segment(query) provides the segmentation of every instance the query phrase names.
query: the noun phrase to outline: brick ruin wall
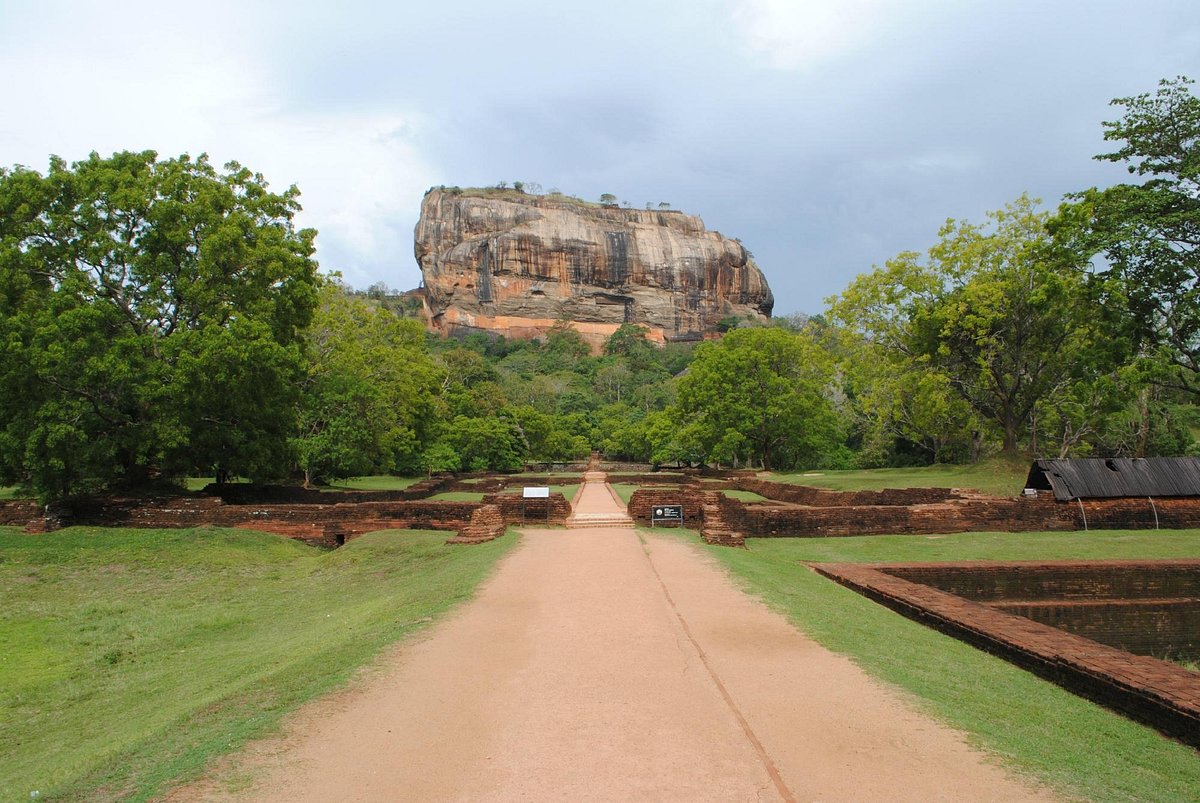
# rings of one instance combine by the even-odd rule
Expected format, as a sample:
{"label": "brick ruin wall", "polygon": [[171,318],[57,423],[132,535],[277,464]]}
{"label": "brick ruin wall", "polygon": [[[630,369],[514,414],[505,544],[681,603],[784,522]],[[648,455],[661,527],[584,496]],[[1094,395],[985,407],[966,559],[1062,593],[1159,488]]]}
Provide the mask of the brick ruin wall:
{"label": "brick ruin wall", "polygon": [[[392,501],[322,504],[227,504],[217,497],[199,496],[90,500],[79,500],[57,511],[54,527],[79,525],[86,526],[149,528],[182,528],[208,525],[245,528],[278,534],[321,546],[335,547],[363,533],[386,529],[412,529],[457,530],[465,524],[479,504],[468,502]],[[26,529],[37,530],[40,518],[27,522]]]}
{"label": "brick ruin wall", "polygon": [[1200,563],[1176,563],[1123,561],[1111,564],[996,562],[934,566],[891,566],[883,572],[934,588],[1014,615],[1021,616],[1138,655],[1200,660]]}
{"label": "brick ruin wall", "polygon": [[200,492],[205,495],[218,497],[226,503],[236,505],[261,504],[331,504],[333,500],[344,503],[355,503],[389,501],[417,501],[453,488],[455,477],[440,476],[419,481],[403,490],[383,491],[324,491],[318,488],[305,488],[297,486],[257,485],[242,483],[209,484]]}
{"label": "brick ruin wall", "polygon": [[641,488],[633,493],[627,505],[627,513],[636,523],[648,526],[652,524],[652,511],[655,506],[671,504],[683,504],[684,521],[683,526],[700,530],[702,519],[703,493],[694,488],[675,487],[677,488]]}
{"label": "brick ruin wall", "polygon": [[794,484],[774,482],[753,477],[735,479],[729,484],[736,489],[753,492],[770,499],[793,504],[814,507],[906,506],[943,503],[973,496],[957,489],[943,488],[906,488],[845,492]]}
{"label": "brick ruin wall", "polygon": [[1048,496],[1010,499],[978,496],[937,503],[918,503],[905,506],[884,504],[834,506],[773,505],[769,503],[739,503],[725,514],[732,525],[751,537],[828,537],[885,534],[924,534],[978,531],[1067,531],[1097,529],[1171,529],[1200,527],[1200,498],[1146,499],[1142,498],[1098,499],[1061,503]]}
{"label": "brick ruin wall", "polygon": [[44,508],[34,500],[19,499],[21,500],[8,500],[0,502],[0,526],[17,526],[24,527],[30,522],[43,516]]}
{"label": "brick ruin wall", "polygon": [[562,493],[554,492],[547,498],[527,498],[514,494],[492,494],[484,497],[483,504],[498,506],[507,524],[527,524],[531,525],[544,524],[560,525],[565,523],[571,512],[571,505]]}
{"label": "brick ruin wall", "polygon": [[700,483],[688,481],[672,486],[641,488],[633,493],[627,510],[637,523],[649,525],[654,505],[684,504],[685,524],[701,529],[704,493],[719,489],[734,489],[754,492],[771,500],[766,502],[745,502],[727,497],[719,505],[725,527],[746,537],[833,537],[894,534],[928,534],[979,531],[1068,531],[1098,529],[1172,529],[1200,527],[1200,498],[1120,498],[1059,502],[1046,493],[1036,497],[992,497],[956,489],[897,489],[877,491],[838,492],[752,479],[735,479],[722,483]]}
{"label": "brick ruin wall", "polygon": [[[1003,574],[1042,573],[1050,586],[1079,592],[1089,583],[1080,579],[1080,572],[1099,571],[1094,590],[1102,595],[1127,589],[1130,593],[1158,593],[1177,586],[1178,577],[1154,578],[1160,570],[1171,574],[1200,572],[1200,560],[1183,561],[1109,561],[1087,564],[1077,562],[1078,570],[1067,570],[1064,563],[988,565],[985,572],[976,564],[928,564],[919,570],[915,565],[813,564],[814,570],[910,618],[1012,662],[1093,701],[1112,708],[1200,749],[1200,675],[1177,665],[1144,655],[1138,655],[1012,612],[1004,608],[1021,606],[1016,598],[1002,604],[995,596],[999,589],[1010,587],[1018,594],[1031,590],[1024,578],[1003,579]],[[988,603],[976,602],[909,578],[934,581],[991,599]],[[1136,614],[1123,618],[1135,639],[1143,637],[1131,631],[1147,626]],[[1091,602],[1108,608],[1121,605],[1119,600],[1100,598]],[[1113,583],[1112,573],[1130,575],[1128,583]],[[1087,607],[1083,600],[1062,602],[1063,606]],[[1113,627],[1111,623],[1092,628],[1094,633]],[[1133,599],[1129,605],[1136,610],[1141,600]]]}
{"label": "brick ruin wall", "polygon": [[447,540],[446,544],[476,544],[494,540],[505,534],[507,527],[504,515],[499,506],[491,504],[484,504],[477,508],[472,514],[468,523],[457,531],[456,535]]}

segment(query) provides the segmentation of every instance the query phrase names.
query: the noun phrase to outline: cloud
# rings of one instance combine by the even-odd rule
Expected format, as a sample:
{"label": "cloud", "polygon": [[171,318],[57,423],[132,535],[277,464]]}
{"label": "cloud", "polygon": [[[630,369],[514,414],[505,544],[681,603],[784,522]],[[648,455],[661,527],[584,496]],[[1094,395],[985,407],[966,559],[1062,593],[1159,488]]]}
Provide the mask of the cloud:
{"label": "cloud", "polygon": [[766,66],[782,70],[805,70],[860,53],[895,27],[927,11],[929,5],[906,0],[743,0],[733,9],[733,19],[744,49]]}
{"label": "cloud", "polygon": [[[341,270],[352,284],[364,286],[411,263],[411,235],[421,194],[432,182],[432,174],[414,143],[428,122],[417,112],[384,107],[355,110],[288,107],[286,98],[292,90],[285,65],[267,59],[223,30],[219,13],[202,19],[172,19],[169,11],[147,6],[125,29],[113,23],[114,15],[68,14],[55,7],[44,17],[25,24],[56,29],[55,47],[48,48],[44,37],[0,36],[0,73],[27,78],[5,82],[4,107],[37,111],[0,123],[0,164],[20,163],[44,171],[51,152],[73,162],[92,152],[152,149],[164,157],[207,152],[216,165],[235,160],[264,175],[277,191],[295,183],[302,190],[300,225],[318,228],[318,257],[326,270]],[[416,285],[416,271],[392,282]],[[252,15],[239,14],[240,24],[253,23]]]}

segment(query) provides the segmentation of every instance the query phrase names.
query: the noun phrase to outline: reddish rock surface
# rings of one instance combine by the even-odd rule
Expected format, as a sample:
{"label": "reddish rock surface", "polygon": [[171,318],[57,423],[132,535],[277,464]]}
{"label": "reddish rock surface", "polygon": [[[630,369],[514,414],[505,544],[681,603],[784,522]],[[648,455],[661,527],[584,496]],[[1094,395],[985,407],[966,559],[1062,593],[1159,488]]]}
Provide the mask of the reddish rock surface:
{"label": "reddish rock surface", "polygon": [[596,346],[625,322],[646,325],[651,340],[699,339],[716,331],[717,322],[728,316],[766,319],[774,301],[764,276],[741,243],[706,229],[700,218],[675,211],[637,210],[591,204],[561,196],[527,196],[511,191],[433,189],[425,196],[415,234],[415,254],[422,271],[425,307],[431,329],[446,335],[482,331],[525,339],[543,334],[559,320],[566,319]]}

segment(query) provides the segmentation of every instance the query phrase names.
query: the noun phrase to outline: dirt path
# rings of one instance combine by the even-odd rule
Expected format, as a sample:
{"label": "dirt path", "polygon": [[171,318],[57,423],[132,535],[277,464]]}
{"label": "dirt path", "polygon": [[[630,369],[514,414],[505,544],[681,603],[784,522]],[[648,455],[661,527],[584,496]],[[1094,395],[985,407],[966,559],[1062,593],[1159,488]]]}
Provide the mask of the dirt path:
{"label": "dirt path", "polygon": [[[424,640],[402,646],[381,671],[351,691],[311,705],[294,719],[287,738],[255,747],[248,760],[258,780],[241,794],[245,799],[289,801],[378,800],[1018,800],[1049,796],[1012,778],[965,745],[956,733],[913,712],[850,663],[809,641],[769,609],[736,590],[718,567],[698,549],[671,536],[641,535],[629,528],[529,531],[472,602],[434,628]],[[195,787],[172,799],[220,798],[211,785]],[[579,498],[602,506],[587,488]]]}

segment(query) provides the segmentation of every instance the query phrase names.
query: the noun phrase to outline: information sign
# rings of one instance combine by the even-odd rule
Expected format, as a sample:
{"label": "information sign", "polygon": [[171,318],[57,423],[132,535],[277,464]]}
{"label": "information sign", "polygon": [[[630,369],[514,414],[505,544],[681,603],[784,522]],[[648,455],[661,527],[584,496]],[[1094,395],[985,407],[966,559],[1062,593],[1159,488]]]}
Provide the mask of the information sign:
{"label": "information sign", "polygon": [[549,498],[550,492],[550,488],[547,486],[531,486],[523,488],[523,498]]}
{"label": "information sign", "polygon": [[652,524],[659,522],[667,522],[682,523],[684,518],[682,503],[673,505],[657,505],[652,508]]}

